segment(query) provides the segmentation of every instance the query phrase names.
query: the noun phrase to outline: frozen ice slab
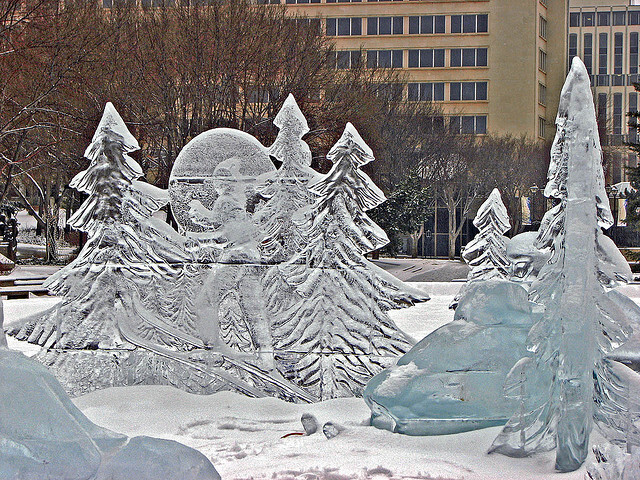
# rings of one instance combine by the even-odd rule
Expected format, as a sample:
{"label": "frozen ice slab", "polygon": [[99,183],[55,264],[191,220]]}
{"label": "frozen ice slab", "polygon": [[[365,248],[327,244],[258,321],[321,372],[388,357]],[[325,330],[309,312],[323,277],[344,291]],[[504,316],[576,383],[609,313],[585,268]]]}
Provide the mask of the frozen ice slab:
{"label": "frozen ice slab", "polygon": [[526,353],[525,342],[528,331],[538,317],[528,299],[526,290],[520,285],[503,280],[494,279],[470,283],[468,291],[456,309],[454,321],[438,329],[419,342],[392,367],[385,370],[369,381],[364,392],[364,399],[372,410],[372,423],[376,426],[411,435],[435,435],[461,432],[505,423],[515,408],[514,402],[503,395],[504,381],[513,364]]}

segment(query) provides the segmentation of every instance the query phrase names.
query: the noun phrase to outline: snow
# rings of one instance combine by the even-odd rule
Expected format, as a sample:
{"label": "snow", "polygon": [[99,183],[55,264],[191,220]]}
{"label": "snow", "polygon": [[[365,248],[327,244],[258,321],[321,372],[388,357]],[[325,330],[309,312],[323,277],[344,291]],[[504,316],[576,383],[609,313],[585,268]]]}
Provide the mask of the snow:
{"label": "snow", "polygon": [[[575,480],[584,478],[584,468],[565,476],[553,472],[553,456],[547,454],[525,459],[515,459],[485,453],[500,428],[491,428],[462,434],[428,437],[413,437],[391,433],[368,426],[369,410],[362,400],[355,398],[331,400],[312,405],[295,405],[271,398],[252,399],[227,391],[208,396],[196,396],[169,387],[141,386],[113,388],[92,393],[75,400],[76,405],[94,422],[129,435],[151,435],[178,441],[199,450],[211,460],[223,479],[323,479],[327,480],[386,479],[545,480]],[[331,421],[346,429],[330,441],[319,432],[309,436],[280,437],[293,432],[304,432],[300,419],[304,413],[312,413],[322,425]]]}
{"label": "snow", "polygon": [[[199,450],[209,458],[224,480],[272,478],[278,480],[434,479],[497,480],[580,480],[584,479],[585,467],[566,475],[554,473],[554,454],[543,454],[523,459],[515,459],[500,455],[486,455],[487,450],[500,429],[496,427],[454,435],[415,437],[397,434],[367,426],[371,411],[360,398],[330,400],[313,405],[295,405],[271,398],[254,399],[227,392],[206,396],[192,395],[167,386],[137,386],[104,389],[75,399],[74,403],[96,424],[130,436],[149,435],[178,441]],[[427,292],[432,300],[406,309],[388,312],[400,329],[418,339],[453,319],[453,311],[447,307],[460,287],[460,282],[410,283]],[[314,415],[321,426],[330,421],[344,426],[347,430],[328,441],[320,431],[310,436],[293,436],[281,439],[287,433],[304,431],[299,419],[305,412]],[[44,307],[44,299],[4,301],[7,322],[15,322],[14,311],[25,317]],[[621,287],[620,291],[640,304],[640,283]],[[21,350],[32,346],[9,338],[10,347]],[[591,444],[601,443],[601,437],[594,431]]]}

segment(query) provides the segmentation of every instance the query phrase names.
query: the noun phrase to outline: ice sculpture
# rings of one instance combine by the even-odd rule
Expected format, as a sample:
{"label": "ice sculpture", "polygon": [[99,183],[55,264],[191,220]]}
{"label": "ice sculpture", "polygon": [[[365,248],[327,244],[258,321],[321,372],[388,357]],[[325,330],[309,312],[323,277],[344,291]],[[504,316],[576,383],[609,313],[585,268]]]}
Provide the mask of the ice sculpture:
{"label": "ice sculpture", "polygon": [[256,219],[266,235],[260,246],[265,263],[278,263],[291,259],[304,245],[304,234],[301,224],[294,221],[294,214],[302,208],[309,206],[315,200],[307,187],[308,183],[319,175],[310,167],[312,158],[311,151],[302,138],[309,130],[307,123],[292,94],[290,94],[273,122],[280,130],[278,137],[268,151],[283,164],[276,172],[263,176],[262,181],[264,185],[260,190],[261,195],[269,200],[256,212]]}
{"label": "ice sculpture", "polygon": [[527,333],[538,317],[533,303],[527,301],[527,291],[518,284],[495,278],[471,283],[456,309],[453,321],[431,333],[417,344],[393,366],[372,378],[364,390],[364,398],[372,411],[372,425],[411,435],[436,435],[453,433],[504,424],[513,412],[516,403],[503,395],[504,381],[513,364],[526,353],[525,344]]}
{"label": "ice sculpture", "polygon": [[628,452],[617,446],[612,444],[605,444],[607,445],[593,447],[593,451],[595,455],[595,462],[587,465],[587,474],[586,478],[593,480],[635,480],[640,478],[640,451]]}
{"label": "ice sculpture", "polygon": [[504,235],[511,227],[506,208],[503,203],[498,189],[494,188],[488,198],[479,208],[473,223],[480,230],[476,237],[466,245],[462,253],[462,257],[471,268],[467,278],[467,282],[456,296],[449,307],[455,309],[460,300],[466,293],[471,283],[480,280],[485,280],[493,278],[507,279],[511,263],[506,253],[506,247],[508,240]]}
{"label": "ice sculpture", "polygon": [[[86,154],[92,163],[71,184],[90,196],[72,218],[73,227],[86,231],[89,240],[76,260],[46,281],[52,290],[65,298],[58,307],[21,325],[13,335],[45,347],[38,356],[74,395],[109,386],[139,384],[168,384],[199,394],[228,389],[254,396],[274,395],[292,401],[309,402],[318,399],[317,373],[304,377],[291,372],[313,357],[326,363],[320,373],[333,365],[332,353],[343,355],[331,387],[323,390],[325,397],[359,392],[366,379],[409,345],[384,311],[428,299],[426,295],[403,284],[365,260],[364,253],[384,245],[387,236],[363,212],[384,200],[383,194],[357,167],[373,159],[370,151],[351,126],[329,156],[337,163],[330,175],[321,178],[310,167],[310,150],[302,139],[309,127],[292,97],[288,98],[275,121],[281,132],[269,151],[246,132],[218,128],[195,137],[178,156],[166,191],[136,180],[143,173],[137,163],[127,155],[139,147],[110,103]],[[345,340],[336,351],[325,348],[326,335],[314,326],[306,330],[308,307],[322,295],[340,297],[339,307],[327,307],[343,330],[330,333]],[[170,202],[180,234],[152,215]],[[283,162],[277,172],[267,152]]]}
{"label": "ice sculpture", "polygon": [[506,384],[506,392],[519,402],[517,409],[490,450],[513,456],[524,456],[539,451],[556,448],[556,469],[566,472],[578,469],[588,454],[588,442],[593,422],[609,407],[617,409],[606,391],[614,389],[619,378],[608,368],[605,356],[626,340],[634,327],[617,316],[604,288],[615,285],[617,278],[608,275],[612,270],[602,267],[602,228],[608,228],[613,222],[604,185],[599,138],[588,73],[580,60],[576,56],[562,91],[557,120],[557,132],[553,146],[545,195],[557,199],[559,203],[548,212],[543,219],[536,246],[550,251],[550,257],[530,289],[530,298],[545,306],[545,313],[530,331],[527,341],[529,353],[514,366]]}
{"label": "ice sculpture", "polygon": [[506,254],[510,262],[508,275],[508,279],[512,281],[520,282],[527,288],[536,279],[539,272],[549,258],[548,252],[542,251],[535,247],[538,231],[526,232],[516,235],[507,241],[506,250]]}
{"label": "ice sculpture", "polygon": [[410,302],[427,300],[427,295],[404,286],[366,260],[363,255],[388,243],[387,235],[364,213],[386,200],[384,195],[359,168],[374,160],[373,154],[352,125],[347,123],[344,133],[327,155],[334,165],[329,173],[313,182],[308,188],[317,197],[306,223],[306,246],[286,264],[278,267],[291,289],[274,293],[289,296],[292,289],[300,298],[294,303],[280,302],[288,307],[277,312],[273,326],[275,352],[291,367],[282,373],[323,399],[359,394],[367,380],[397,355],[406,351],[412,343],[395,325],[385,312],[402,301]]}
{"label": "ice sculpture", "polygon": [[160,478],[176,480],[219,480],[220,476],[207,458],[199,452],[173,441],[147,437],[128,438],[95,425],[77,409],[53,375],[39,363],[7,348],[3,328],[2,302],[0,302],[0,478],[27,480],[128,480],[132,478],[147,480]]}
{"label": "ice sculpture", "polygon": [[263,174],[274,172],[275,168],[269,157],[266,148],[252,136],[244,132],[227,128],[217,128],[198,135],[185,146],[177,157],[172,170],[169,182],[169,193],[172,210],[182,232],[205,232],[216,230],[221,225],[211,213],[218,197],[216,182],[214,177],[216,168],[220,163],[234,159],[238,160],[239,174],[242,178],[247,199],[251,199],[255,194],[257,177]]}

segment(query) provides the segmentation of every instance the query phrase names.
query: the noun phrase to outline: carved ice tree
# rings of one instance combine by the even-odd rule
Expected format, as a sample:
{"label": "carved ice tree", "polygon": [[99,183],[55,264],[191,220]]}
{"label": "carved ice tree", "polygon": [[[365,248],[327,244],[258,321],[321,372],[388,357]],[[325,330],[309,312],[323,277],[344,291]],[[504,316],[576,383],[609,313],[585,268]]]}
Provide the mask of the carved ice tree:
{"label": "carved ice tree", "polygon": [[467,282],[456,296],[449,308],[455,308],[466,291],[470,282],[492,279],[507,279],[511,262],[506,253],[506,247],[507,239],[504,235],[511,227],[506,207],[502,201],[500,193],[496,187],[479,208],[473,223],[480,231],[463,249],[462,256],[471,269],[467,278]]}
{"label": "carved ice tree", "polygon": [[[166,191],[136,180],[142,176],[142,169],[128,154],[140,148],[137,141],[130,133],[112,104],[108,103],[92,141],[84,154],[90,161],[89,167],[75,176],[70,185],[89,196],[70,219],[69,225],[88,234],[88,240],[75,260],[48,279],[45,284],[52,292],[64,298],[60,305],[24,325],[16,337],[48,347],[63,348],[81,352],[90,349],[134,348],[122,335],[122,331],[136,331],[136,313],[145,310],[143,299],[151,292],[156,292],[168,278],[176,273],[171,263],[188,261],[183,246],[183,239],[165,223],[152,217],[153,213],[168,202]],[[54,362],[58,352],[52,350],[47,361]],[[144,336],[153,335],[153,328],[145,328]]]}
{"label": "carved ice tree", "polygon": [[310,167],[312,158],[309,146],[301,139],[310,129],[293,96],[290,94],[273,122],[280,130],[275,142],[269,149],[269,153],[281,162],[281,167],[274,173],[266,174],[265,185],[260,191],[261,195],[269,199],[255,215],[265,234],[260,246],[263,260],[269,263],[278,263],[288,260],[304,247],[304,236],[303,227],[294,221],[294,215],[298,210],[311,204],[314,200],[307,187],[309,181],[319,175]]}
{"label": "carved ice tree", "polygon": [[603,268],[602,228],[609,228],[613,223],[605,190],[598,130],[588,74],[582,62],[576,56],[562,91],[557,120],[557,132],[552,149],[545,196],[557,199],[558,204],[547,212],[542,222],[536,247],[550,250],[550,259],[540,272],[530,291],[530,298],[546,307],[542,319],[533,326],[528,336],[528,350],[533,353],[513,366],[506,384],[506,392],[520,400],[520,407],[494,442],[491,450],[513,456],[522,456],[556,447],[556,469],[563,472],[578,469],[588,454],[588,442],[593,423],[604,403],[594,401],[595,390],[602,391],[612,387],[613,379],[603,357],[628,338],[629,326],[618,321],[603,287],[614,285],[617,279],[606,275],[607,268]]}
{"label": "carved ice tree", "polygon": [[394,306],[394,300],[423,301],[428,297],[418,292],[401,292],[400,286],[364,258],[364,254],[384,246],[388,241],[386,234],[364,213],[385,200],[384,193],[358,168],[374,160],[372,152],[351,124],[347,124],[342,136],[326,157],[334,163],[330,172],[310,185],[310,189],[317,197],[306,223],[306,248],[281,268],[290,285],[295,288],[301,299],[277,318],[272,328],[276,352],[294,352],[299,355],[294,371],[299,385],[310,390],[323,399],[359,394],[371,376],[382,369],[387,357],[395,357],[408,349],[412,343],[395,325],[385,312]]}
{"label": "carved ice tree", "polygon": [[467,280],[496,278],[507,279],[510,261],[506,254],[506,239],[504,235],[511,227],[506,208],[503,203],[498,189],[494,189],[479,209],[473,222],[480,232],[465,246],[462,256],[471,268],[469,275]]}

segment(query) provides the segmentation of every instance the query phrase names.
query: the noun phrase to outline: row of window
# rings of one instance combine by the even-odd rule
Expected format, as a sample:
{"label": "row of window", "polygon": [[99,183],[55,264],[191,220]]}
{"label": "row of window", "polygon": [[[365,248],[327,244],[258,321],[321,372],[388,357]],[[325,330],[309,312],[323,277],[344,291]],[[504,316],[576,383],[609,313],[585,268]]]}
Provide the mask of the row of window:
{"label": "row of window", "polygon": [[[613,93],[611,100],[606,93],[598,93],[597,104],[597,111],[599,119],[606,125],[610,119],[612,127],[612,133],[615,135],[622,135],[624,127],[627,122],[626,111],[637,111],[638,105],[638,92],[630,92],[628,98],[628,105],[623,107],[623,93]],[[608,119],[608,108],[611,108],[611,114],[612,118]],[[633,130],[629,127],[629,131]]]}
{"label": "row of window", "polygon": [[596,12],[579,12],[570,13],[570,27],[574,27],[613,26],[636,25],[640,25],[640,11],[610,11]]}
{"label": "row of window", "polygon": [[[487,67],[487,48],[456,48],[450,49],[449,62],[449,67]],[[408,50],[408,68],[445,68],[445,49],[421,49],[419,50]],[[368,68],[403,68],[403,50],[368,50],[366,56],[366,64]],[[362,60],[361,51],[342,51],[334,52],[336,68],[343,69],[352,68],[358,65]]]}
{"label": "row of window", "polygon": [[[449,85],[449,101],[480,101],[487,100],[487,82],[451,82]],[[422,83],[409,83],[407,98],[410,101],[444,101],[445,97],[445,82],[424,82]]]}
{"label": "row of window", "polygon": [[[585,33],[582,37],[582,57],[589,74],[609,75],[609,37],[608,33],[600,33],[597,37],[597,47],[598,67],[596,72],[594,62],[594,34],[590,33]],[[622,75],[624,66],[624,35],[621,31],[613,34],[613,75]],[[630,32],[629,37],[629,41],[628,74],[639,74],[639,32]],[[570,59],[578,55],[578,35],[574,33],[569,35],[568,55]]]}
{"label": "row of window", "polygon": [[[366,17],[366,35],[402,35],[404,31],[404,17],[398,16],[383,16],[379,17]],[[467,15],[450,15],[450,33],[486,33],[488,29],[488,14],[471,14]],[[446,33],[445,23],[445,15],[426,15],[424,16],[409,16],[409,34],[441,34]],[[350,36],[363,34],[363,17],[343,17],[341,18],[326,18],[326,35],[331,36]]]}

